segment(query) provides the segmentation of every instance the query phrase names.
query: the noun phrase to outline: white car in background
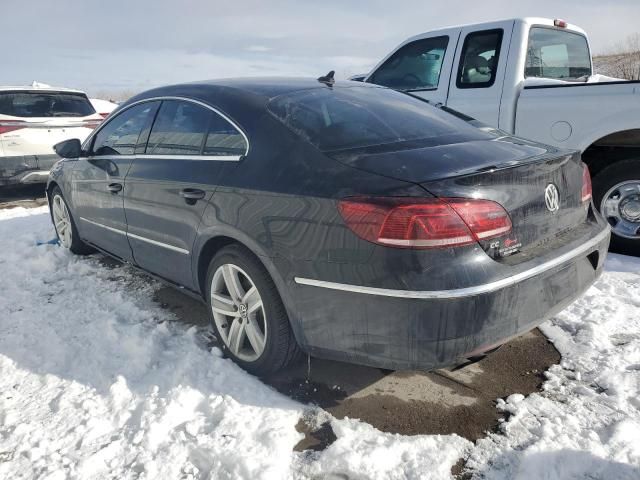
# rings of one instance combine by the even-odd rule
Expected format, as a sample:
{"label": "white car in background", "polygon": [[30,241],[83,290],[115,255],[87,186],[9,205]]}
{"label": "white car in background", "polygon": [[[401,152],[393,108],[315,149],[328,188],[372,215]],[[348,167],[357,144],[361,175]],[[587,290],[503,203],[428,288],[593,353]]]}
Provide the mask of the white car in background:
{"label": "white car in background", "polygon": [[70,138],[77,138],[84,140],[103,119],[96,111],[84,92],[70,89],[52,87],[34,82],[33,86],[0,87],[0,186],[18,184],[46,182],[50,167],[59,160],[52,147],[57,143]]}
{"label": "white car in background", "polygon": [[94,98],[90,98],[91,103],[98,114],[105,118],[114,110],[118,107],[118,104],[111,101]]}

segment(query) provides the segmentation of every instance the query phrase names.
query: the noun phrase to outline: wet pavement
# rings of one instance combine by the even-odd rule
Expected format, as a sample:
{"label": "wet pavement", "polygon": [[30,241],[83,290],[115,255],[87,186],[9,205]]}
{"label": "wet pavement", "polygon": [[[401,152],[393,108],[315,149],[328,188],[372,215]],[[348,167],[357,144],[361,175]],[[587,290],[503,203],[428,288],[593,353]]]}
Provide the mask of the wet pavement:
{"label": "wet pavement", "polygon": [[32,185],[14,186],[0,186],[0,209],[14,208],[17,207],[31,208],[46,205],[45,186],[44,184],[30,184]]}

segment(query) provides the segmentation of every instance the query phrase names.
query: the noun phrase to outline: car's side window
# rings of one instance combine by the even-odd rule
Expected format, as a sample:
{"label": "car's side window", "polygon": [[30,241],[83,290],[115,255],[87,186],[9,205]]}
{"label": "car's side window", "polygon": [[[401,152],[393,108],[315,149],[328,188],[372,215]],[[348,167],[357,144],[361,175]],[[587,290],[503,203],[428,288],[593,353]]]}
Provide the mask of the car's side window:
{"label": "car's side window", "polygon": [[240,156],[247,154],[248,145],[243,135],[231,123],[221,116],[212,112],[208,130],[207,138],[204,147],[203,155],[216,156]]}
{"label": "car's side window", "polygon": [[500,51],[503,35],[503,29],[489,30],[469,33],[466,37],[462,49],[456,82],[457,88],[486,88],[490,87],[494,84],[499,61]]}
{"label": "car's side window", "polygon": [[112,118],[98,131],[93,141],[93,147],[91,150],[93,156],[110,155],[133,155],[135,151],[141,131],[155,112],[157,108],[157,102],[152,102],[135,105]]}
{"label": "car's side window", "polygon": [[146,154],[168,155],[200,155],[202,150],[212,112],[205,107],[189,102],[177,100],[164,100],[161,106],[149,137],[146,150]]}
{"label": "car's side window", "polygon": [[368,82],[400,90],[422,90],[437,89],[443,62],[449,40],[448,36],[435,37],[417,40],[401,47],[376,70],[367,81]]}

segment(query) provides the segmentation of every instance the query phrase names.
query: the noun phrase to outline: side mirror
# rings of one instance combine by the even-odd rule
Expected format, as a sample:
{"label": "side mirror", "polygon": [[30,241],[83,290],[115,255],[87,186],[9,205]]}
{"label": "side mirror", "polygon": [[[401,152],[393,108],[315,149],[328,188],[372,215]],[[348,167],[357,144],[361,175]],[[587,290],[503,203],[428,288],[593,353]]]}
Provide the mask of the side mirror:
{"label": "side mirror", "polygon": [[81,156],[82,151],[81,147],[81,143],[79,139],[71,139],[55,144],[53,148],[57,155],[63,158],[77,158]]}
{"label": "side mirror", "polygon": [[363,82],[367,76],[367,74],[356,74],[358,75],[354,75],[348,78],[348,80],[352,81]]}

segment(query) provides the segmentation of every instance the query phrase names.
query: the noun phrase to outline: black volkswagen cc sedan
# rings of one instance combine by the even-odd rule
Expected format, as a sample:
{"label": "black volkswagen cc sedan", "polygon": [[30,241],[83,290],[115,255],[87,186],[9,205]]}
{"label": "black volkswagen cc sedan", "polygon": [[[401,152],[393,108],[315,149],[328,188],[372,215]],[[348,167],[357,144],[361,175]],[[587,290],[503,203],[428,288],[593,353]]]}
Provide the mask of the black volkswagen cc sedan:
{"label": "black volkswagen cc sedan", "polygon": [[403,93],[368,84],[307,79],[235,79],[167,86],[140,94],[118,108],[83,144],[73,139],[55,146],[62,159],[51,172],[46,191],[60,244],[78,255],[98,249],[192,293],[208,303],[214,330],[226,354],[250,372],[265,374],[283,367],[300,353],[392,369],[427,369],[460,363],[487,353],[511,337],[526,332],[577,298],[601,273],[609,241],[609,227],[593,209],[589,173],[576,152],[562,151],[477,126]]}

